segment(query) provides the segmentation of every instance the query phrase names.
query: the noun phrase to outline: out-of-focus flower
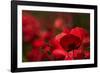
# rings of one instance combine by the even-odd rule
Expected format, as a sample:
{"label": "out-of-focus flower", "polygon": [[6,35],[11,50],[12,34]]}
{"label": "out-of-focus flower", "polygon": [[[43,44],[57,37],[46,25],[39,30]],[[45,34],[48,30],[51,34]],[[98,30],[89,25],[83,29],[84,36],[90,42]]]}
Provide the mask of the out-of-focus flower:
{"label": "out-of-focus flower", "polygon": [[[60,44],[65,50],[69,51],[70,50],[77,49],[82,45],[89,43],[91,43],[89,41],[89,37],[88,39],[89,35],[88,33],[85,29],[78,27],[74,28],[69,32],[71,33],[67,34],[60,39]],[[87,42],[85,41],[88,40]],[[88,44],[87,46],[89,46]]]}
{"label": "out-of-focus flower", "polygon": [[44,50],[47,52],[51,52],[52,48],[51,48],[47,45],[46,44]]}
{"label": "out-of-focus flower", "polygon": [[52,55],[56,58],[54,59],[60,60],[64,60],[64,59],[67,54],[68,53],[61,49],[55,49],[52,53]]}
{"label": "out-of-focus flower", "polygon": [[82,46],[83,44],[85,48],[88,48],[90,45],[90,38],[89,33],[83,28],[77,27],[73,29],[72,29],[70,33],[71,34],[76,36],[80,38],[81,41],[82,39]]}
{"label": "out-of-focus flower", "polygon": [[45,40],[46,42],[50,40],[52,38],[53,32],[51,31],[45,31],[41,33],[41,38]]}
{"label": "out-of-focus flower", "polygon": [[31,39],[35,36],[33,35],[37,35],[38,32],[39,34],[40,28],[39,23],[37,19],[33,16],[32,15],[28,15],[24,14],[26,15],[23,14],[22,19],[22,26],[23,38],[24,42],[29,42],[31,40],[33,40]]}
{"label": "out-of-focus flower", "polygon": [[54,49],[59,49],[63,50],[62,46],[60,44],[60,40],[64,35],[65,37],[66,33],[63,33],[59,34],[56,36],[51,40],[50,41],[51,46],[52,45]]}
{"label": "out-of-focus flower", "polygon": [[69,34],[70,35],[65,35],[65,36],[61,38],[60,43],[60,44],[66,51],[70,51],[76,49],[78,49],[79,48],[81,44],[81,40],[77,37],[73,35]]}
{"label": "out-of-focus flower", "polygon": [[87,48],[90,46],[90,37],[88,36],[84,38],[83,43],[84,47]]}
{"label": "out-of-focus flower", "polygon": [[85,57],[86,59],[90,59],[90,51],[86,51],[86,49],[84,53],[85,53]]}
{"label": "out-of-focus flower", "polygon": [[56,19],[54,24],[54,28],[55,27],[59,29],[63,28],[65,23],[63,19],[59,17],[59,18]]}
{"label": "out-of-focus flower", "polygon": [[39,48],[45,45],[45,43],[43,39],[39,39],[37,40],[36,40],[32,42],[32,46],[35,47]]}
{"label": "out-of-focus flower", "polygon": [[71,28],[73,24],[73,15],[69,13],[57,13],[56,16],[57,16],[55,20],[54,25],[56,28],[61,29],[67,27],[67,28]]}
{"label": "out-of-focus flower", "polygon": [[89,37],[89,34],[84,28],[76,27],[72,29],[70,33],[70,34],[74,35],[78,37],[82,40],[83,40],[88,37]]}
{"label": "out-of-focus flower", "polygon": [[[84,50],[85,51],[86,50],[85,47],[86,49],[85,44],[87,44],[86,46],[90,47],[89,46],[88,44],[91,42],[89,40],[89,35],[87,31],[85,29],[78,27],[74,28],[71,30],[71,31],[67,33],[63,32],[57,35],[52,42],[54,42],[52,44],[54,45],[56,49],[57,49],[56,54],[59,54],[59,50],[64,50],[64,51],[69,53],[66,55],[65,56],[65,60],[80,59],[84,59],[85,57],[87,54],[87,56],[89,59],[88,55],[89,56],[89,52],[88,54],[87,52],[85,56]],[[64,53],[60,52],[60,56],[57,57],[59,57]],[[54,54],[52,55],[55,55],[55,51]]]}

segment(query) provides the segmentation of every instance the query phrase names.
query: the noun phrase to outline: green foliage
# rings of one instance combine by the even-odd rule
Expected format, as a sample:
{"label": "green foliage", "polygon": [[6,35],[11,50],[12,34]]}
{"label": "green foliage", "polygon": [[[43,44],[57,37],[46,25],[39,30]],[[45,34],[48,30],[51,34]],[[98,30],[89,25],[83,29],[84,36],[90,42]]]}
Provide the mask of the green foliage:
{"label": "green foliage", "polygon": [[90,29],[90,15],[88,14],[84,14],[86,13],[82,14],[84,13],[77,13],[79,14],[74,14],[74,23],[73,21],[74,26],[77,26],[82,27],[88,30],[89,33]]}
{"label": "green foliage", "polygon": [[23,55],[22,58],[23,63],[24,62],[28,61],[27,60],[26,56],[29,51],[31,51],[32,47],[32,45],[30,44],[23,43],[23,45],[22,49],[23,47],[22,52],[23,50],[22,55]]}

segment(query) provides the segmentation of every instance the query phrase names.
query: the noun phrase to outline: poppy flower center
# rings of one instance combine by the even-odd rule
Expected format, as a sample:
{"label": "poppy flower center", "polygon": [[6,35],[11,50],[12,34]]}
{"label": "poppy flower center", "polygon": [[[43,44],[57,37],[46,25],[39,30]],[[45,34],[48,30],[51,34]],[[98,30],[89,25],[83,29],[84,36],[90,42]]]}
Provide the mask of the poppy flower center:
{"label": "poppy flower center", "polygon": [[76,46],[73,42],[72,44],[70,44],[69,43],[68,48],[76,48]]}
{"label": "poppy flower center", "polygon": [[79,39],[77,36],[76,36],[69,34],[70,35],[65,35],[65,36],[61,38],[60,43],[62,47],[63,48],[67,51],[72,51],[70,50],[78,49],[80,47],[81,43],[80,37]]}

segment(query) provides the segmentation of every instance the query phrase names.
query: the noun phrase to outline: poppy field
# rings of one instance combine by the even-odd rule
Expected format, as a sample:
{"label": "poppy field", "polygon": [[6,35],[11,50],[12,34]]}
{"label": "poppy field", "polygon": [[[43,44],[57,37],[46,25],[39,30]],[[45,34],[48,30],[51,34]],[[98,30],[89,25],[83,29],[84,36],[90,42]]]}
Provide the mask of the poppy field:
{"label": "poppy field", "polygon": [[93,48],[90,48],[90,14],[86,13],[76,13],[60,12],[56,12],[38,11],[31,11],[23,10],[22,13],[22,47],[22,62],[28,62],[45,61],[49,61],[70,60],[75,60],[90,59],[90,50]]}

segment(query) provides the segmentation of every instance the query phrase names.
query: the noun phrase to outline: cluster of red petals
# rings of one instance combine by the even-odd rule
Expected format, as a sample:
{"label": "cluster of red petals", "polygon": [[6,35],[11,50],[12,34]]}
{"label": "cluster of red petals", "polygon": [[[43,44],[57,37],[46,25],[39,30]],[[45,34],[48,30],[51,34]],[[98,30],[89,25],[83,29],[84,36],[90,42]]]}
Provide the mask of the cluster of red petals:
{"label": "cluster of red petals", "polygon": [[[59,55],[63,57],[64,56],[66,57],[62,59],[68,60],[77,59],[89,59],[90,57],[90,51],[85,48],[89,48],[90,44],[89,46],[90,42],[90,40],[88,32],[84,29],[79,27],[76,27],[74,28],[68,33],[64,33],[64,32],[60,34],[57,35],[54,40],[55,40],[56,45],[54,46],[58,47],[55,49],[63,49],[63,51],[62,55],[61,53],[57,56],[59,56]],[[66,54],[62,56],[63,53],[65,53],[66,53]],[[57,54],[60,52],[56,52]]]}
{"label": "cluster of red petals", "polygon": [[37,35],[38,32],[39,34],[40,28],[39,23],[36,18],[37,17],[34,17],[30,15],[25,14],[25,15],[22,16],[22,27],[23,25],[22,29],[23,33],[23,36],[24,40],[23,38],[24,42],[28,42],[31,41],[33,37]]}
{"label": "cluster of red petals", "polygon": [[[88,50],[86,49],[90,47],[90,37],[88,32],[83,28],[79,27],[75,27],[71,29],[63,28],[62,26],[63,30],[60,34],[54,35],[55,31],[41,31],[40,24],[38,20],[34,16],[25,14],[25,15],[22,16],[22,24],[23,28],[22,26],[23,36],[23,41],[26,43],[30,43],[32,45],[32,49],[27,53],[26,57],[28,61],[40,61],[57,60],[70,60],[85,59],[89,59],[90,57],[90,50]],[[55,26],[56,28],[60,28],[63,24],[62,20],[59,18],[58,18],[55,23],[56,24]]]}

